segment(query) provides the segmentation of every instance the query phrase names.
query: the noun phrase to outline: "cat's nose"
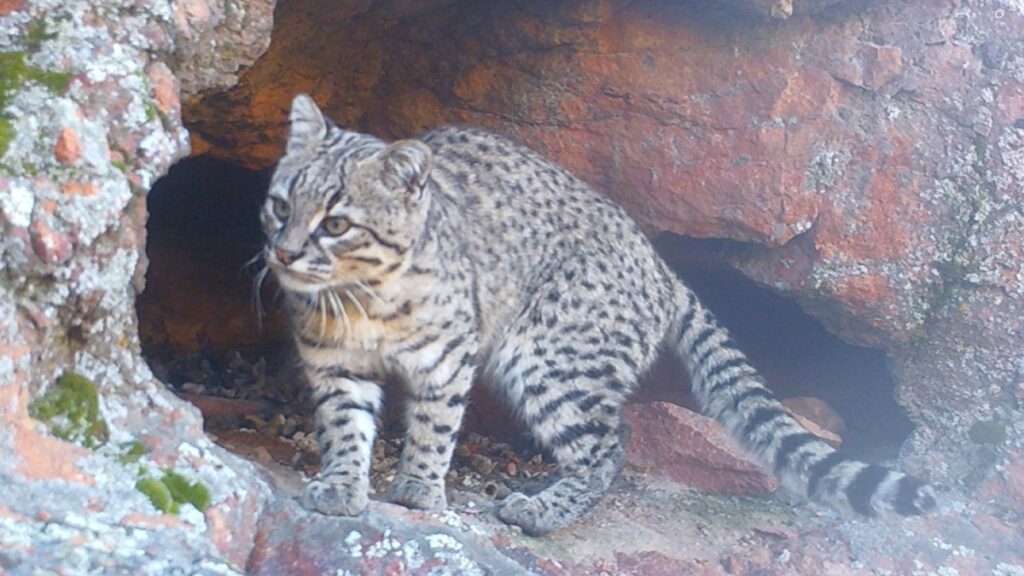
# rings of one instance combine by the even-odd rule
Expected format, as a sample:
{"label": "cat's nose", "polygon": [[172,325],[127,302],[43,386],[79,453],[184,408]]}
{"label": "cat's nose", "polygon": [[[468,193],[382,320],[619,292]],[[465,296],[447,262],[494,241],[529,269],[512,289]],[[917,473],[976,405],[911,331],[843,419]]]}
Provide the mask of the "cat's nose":
{"label": "cat's nose", "polygon": [[275,256],[280,263],[284,265],[290,265],[302,256],[302,251],[290,251],[279,247],[274,249]]}

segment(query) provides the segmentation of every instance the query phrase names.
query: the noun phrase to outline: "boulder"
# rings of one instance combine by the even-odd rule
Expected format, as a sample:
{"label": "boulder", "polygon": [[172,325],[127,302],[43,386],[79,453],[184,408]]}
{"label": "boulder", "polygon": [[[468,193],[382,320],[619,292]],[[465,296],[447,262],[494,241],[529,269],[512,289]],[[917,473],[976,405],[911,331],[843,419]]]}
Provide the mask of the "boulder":
{"label": "boulder", "polygon": [[713,420],[676,405],[662,402],[628,405],[622,414],[630,430],[626,447],[626,462],[640,472],[661,475],[679,483],[699,489],[729,494],[761,494],[772,491],[777,487],[775,479],[764,472],[744,454],[721,425]]}

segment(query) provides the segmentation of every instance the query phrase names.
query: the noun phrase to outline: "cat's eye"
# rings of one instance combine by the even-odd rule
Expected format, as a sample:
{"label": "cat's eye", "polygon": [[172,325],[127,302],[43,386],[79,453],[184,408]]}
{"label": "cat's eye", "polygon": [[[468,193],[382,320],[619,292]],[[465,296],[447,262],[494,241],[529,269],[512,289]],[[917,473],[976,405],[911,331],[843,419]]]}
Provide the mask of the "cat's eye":
{"label": "cat's eye", "polygon": [[290,208],[289,204],[286,200],[275,197],[271,199],[272,205],[272,209],[275,216],[282,221],[286,220],[290,214]]}
{"label": "cat's eye", "polygon": [[321,224],[321,226],[325,233],[332,236],[340,236],[350,229],[351,224],[347,218],[339,216],[325,218]]}

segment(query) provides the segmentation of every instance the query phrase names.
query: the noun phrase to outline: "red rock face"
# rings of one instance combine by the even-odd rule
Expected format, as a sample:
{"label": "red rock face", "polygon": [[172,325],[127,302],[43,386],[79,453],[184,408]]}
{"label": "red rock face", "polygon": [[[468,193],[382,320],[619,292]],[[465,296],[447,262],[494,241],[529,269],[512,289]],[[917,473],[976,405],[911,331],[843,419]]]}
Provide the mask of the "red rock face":
{"label": "red rock face", "polygon": [[679,406],[665,403],[629,405],[624,412],[624,417],[631,430],[626,447],[628,464],[643,472],[657,474],[698,489],[730,494],[762,494],[776,489],[775,480],[749,461],[718,423]]}
{"label": "red rock face", "polygon": [[917,448],[960,451],[964,430],[978,419],[1013,418],[1005,409],[1024,342],[1018,319],[1024,311],[1020,204],[1024,203],[1024,70],[1021,66],[1024,18],[1018,5],[997,6],[975,1],[813,2],[742,0],[728,3],[775,19],[746,18],[720,3],[659,0],[520,3],[439,1],[408,6],[399,2],[364,3],[327,14],[320,4],[301,0],[279,9],[275,38],[268,53],[242,76],[238,87],[186,106],[196,148],[260,168],[280,154],[286,107],[294,92],[309,91],[342,125],[388,137],[408,136],[433,125],[456,122],[483,126],[510,134],[570,168],[627,208],[650,231],[739,241],[711,257],[727,260],[754,280],[793,297],[834,332],[855,343],[887,349],[900,382],[900,398],[918,425]]}

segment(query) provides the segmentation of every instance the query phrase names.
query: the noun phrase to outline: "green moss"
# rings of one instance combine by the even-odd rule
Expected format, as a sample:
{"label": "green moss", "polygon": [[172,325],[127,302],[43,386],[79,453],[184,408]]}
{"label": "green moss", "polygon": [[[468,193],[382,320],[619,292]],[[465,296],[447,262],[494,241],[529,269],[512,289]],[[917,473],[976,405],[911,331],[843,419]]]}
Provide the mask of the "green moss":
{"label": "green moss", "polygon": [[25,35],[25,43],[29,50],[35,52],[39,50],[44,41],[55,38],[57,34],[49,31],[45,22],[39,21],[33,23],[29,26]]}
{"label": "green moss", "polygon": [[10,143],[14,137],[14,130],[11,121],[0,113],[0,158],[4,155]]}
{"label": "green moss", "polygon": [[177,514],[179,507],[166,484],[160,480],[149,477],[145,477],[138,480],[135,487],[140,492],[147,496],[155,508],[164,513]]}
{"label": "green moss", "polygon": [[[99,447],[108,441],[109,430],[99,411],[99,400],[96,385],[83,376],[71,372],[63,374],[47,392],[30,402],[29,413],[32,417],[46,423],[53,435],[91,449]],[[164,469],[161,478],[146,476],[141,466],[135,488],[148,497],[155,508],[164,513],[177,514],[182,504],[190,504],[201,512],[210,505],[210,492],[204,484],[198,481],[193,482],[174,470]],[[137,440],[132,440],[113,447],[109,447],[100,452],[125,465],[137,463],[147,452],[145,446]]]}
{"label": "green moss", "polygon": [[998,446],[1004,443],[1007,439],[1006,426],[998,421],[992,420],[986,421],[979,421],[972,425],[968,432],[968,436],[975,444],[986,444],[994,446]]}
{"label": "green moss", "polygon": [[[5,153],[14,135],[13,128],[9,117],[3,114],[3,109],[8,105],[8,100],[13,92],[26,84],[33,83],[38,84],[54,92],[62,92],[66,87],[70,77],[68,73],[48,71],[32,66],[26,62],[26,52],[0,52],[0,157]],[[40,26],[29,30],[27,41],[30,47],[35,43],[39,44],[48,37],[44,26]]]}
{"label": "green moss", "polygon": [[165,470],[162,482],[166,485],[175,501],[179,503],[190,503],[198,510],[203,511],[208,507],[210,500],[209,490],[200,482],[189,482],[187,478],[171,470]]}
{"label": "green moss", "polygon": [[100,415],[98,395],[95,384],[89,379],[74,373],[65,373],[46,393],[32,401],[29,406],[29,414],[34,418],[46,423],[53,435],[67,441],[74,442],[87,448],[94,448],[106,443],[109,434],[107,425]]}
{"label": "green moss", "polygon": [[66,87],[70,77],[69,73],[44,70],[27,64],[25,52],[0,52],[0,108],[6,106],[10,93],[22,86],[29,83],[36,83],[54,92],[61,92]]}
{"label": "green moss", "polygon": [[144,445],[140,442],[136,440],[120,444],[120,453],[117,457],[118,461],[123,464],[130,464],[138,462],[147,451]]}
{"label": "green moss", "polygon": [[169,469],[165,469],[163,475],[160,479],[149,477],[140,478],[136,484],[136,489],[146,495],[157,509],[165,513],[177,514],[181,504],[190,504],[200,511],[204,511],[210,504],[210,493],[206,486],[199,482],[191,482],[180,474]]}

